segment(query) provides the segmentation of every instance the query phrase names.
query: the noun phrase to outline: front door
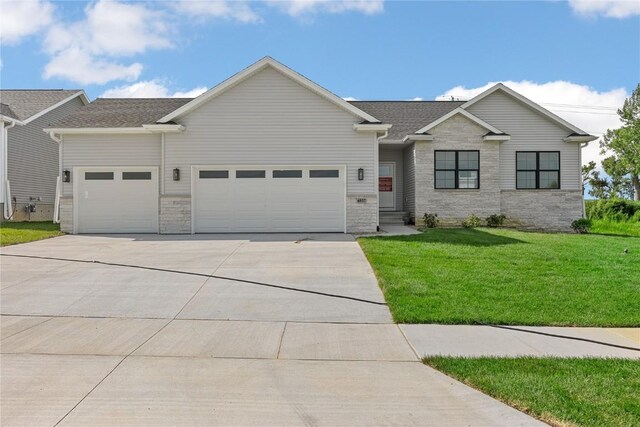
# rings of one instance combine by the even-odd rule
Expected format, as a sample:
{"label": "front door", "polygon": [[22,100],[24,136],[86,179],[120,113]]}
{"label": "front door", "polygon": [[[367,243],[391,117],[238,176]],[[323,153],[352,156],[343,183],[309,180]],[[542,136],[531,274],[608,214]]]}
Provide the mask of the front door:
{"label": "front door", "polygon": [[379,205],[381,210],[395,210],[395,162],[379,162]]}

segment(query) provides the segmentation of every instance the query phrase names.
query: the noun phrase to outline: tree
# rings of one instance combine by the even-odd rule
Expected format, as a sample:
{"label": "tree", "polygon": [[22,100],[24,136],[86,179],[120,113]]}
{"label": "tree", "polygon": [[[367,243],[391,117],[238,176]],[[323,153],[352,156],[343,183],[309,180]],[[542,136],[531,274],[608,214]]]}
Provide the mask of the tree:
{"label": "tree", "polygon": [[622,108],[617,111],[623,125],[620,129],[608,130],[600,144],[601,154],[612,154],[603,161],[603,170],[612,177],[612,188],[613,194],[629,195],[629,186],[636,201],[640,199],[640,85],[639,83],[630,98],[626,99]]}
{"label": "tree", "polygon": [[582,172],[582,188],[583,194],[584,194],[586,186],[590,181],[592,179],[592,175],[595,171],[596,167],[596,163],[594,161],[590,161],[587,165],[583,165],[581,168]]}

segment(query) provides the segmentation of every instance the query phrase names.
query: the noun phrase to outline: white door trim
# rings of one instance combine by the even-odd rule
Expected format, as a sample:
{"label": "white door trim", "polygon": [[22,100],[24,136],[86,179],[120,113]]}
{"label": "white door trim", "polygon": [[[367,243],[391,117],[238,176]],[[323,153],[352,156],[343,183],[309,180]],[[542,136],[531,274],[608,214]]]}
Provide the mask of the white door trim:
{"label": "white door trim", "polygon": [[[379,172],[379,166],[385,164],[392,165],[392,191],[393,207],[379,207],[379,211],[396,211],[396,161],[379,161],[378,166],[378,170]],[[378,200],[380,200],[380,192],[378,187]],[[378,181],[380,177],[378,172]],[[379,186],[379,181],[378,184]]]}

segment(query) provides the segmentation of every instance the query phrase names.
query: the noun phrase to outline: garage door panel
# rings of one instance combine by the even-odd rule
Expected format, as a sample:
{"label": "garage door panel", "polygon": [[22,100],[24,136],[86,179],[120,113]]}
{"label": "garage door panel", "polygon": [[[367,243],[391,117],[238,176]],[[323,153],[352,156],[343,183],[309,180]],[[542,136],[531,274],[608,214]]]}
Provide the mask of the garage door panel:
{"label": "garage door panel", "polygon": [[76,174],[77,186],[75,197],[77,233],[158,233],[158,176],[157,169],[145,167],[137,168],[121,168],[115,167],[108,169],[102,168],[98,169],[84,168],[78,169]]}
{"label": "garage door panel", "polygon": [[[344,200],[345,184],[344,169],[320,167],[316,168],[291,166],[286,168],[266,167],[228,167],[229,180],[198,179],[202,174],[197,169],[194,173],[194,228],[196,232],[280,232],[313,231],[340,232],[344,231]],[[211,204],[223,204],[229,208],[219,210],[219,215],[212,215]],[[310,178],[311,170],[321,169],[320,175],[339,176],[327,178]],[[265,178],[237,178],[238,175],[250,176],[252,172]],[[219,189],[223,187],[231,189],[224,192]],[[217,169],[213,166],[207,169]],[[236,172],[244,171],[242,175]],[[226,219],[219,216],[226,215]]]}

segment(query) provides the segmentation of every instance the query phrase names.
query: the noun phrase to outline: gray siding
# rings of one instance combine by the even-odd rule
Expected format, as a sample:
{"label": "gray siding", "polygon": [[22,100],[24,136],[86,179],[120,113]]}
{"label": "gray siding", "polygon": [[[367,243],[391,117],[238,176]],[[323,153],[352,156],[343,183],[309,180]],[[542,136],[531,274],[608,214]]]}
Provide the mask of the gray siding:
{"label": "gray siding", "polygon": [[379,162],[395,162],[395,181],[394,185],[395,193],[395,211],[401,211],[404,209],[404,169],[403,165],[404,161],[403,156],[403,151],[399,149],[385,149],[381,148],[379,154]]}
{"label": "gray siding", "polygon": [[11,195],[16,198],[18,203],[28,202],[30,197],[41,197],[41,203],[49,204],[54,203],[59,160],[58,144],[51,139],[43,130],[50,124],[68,115],[84,105],[78,97],[70,101],[24,126],[16,126],[8,130],[8,178],[11,184]]}
{"label": "gray siding", "polygon": [[[376,145],[373,134],[358,134],[353,129],[353,124],[362,121],[271,68],[267,68],[176,121],[187,127],[183,134],[167,134],[165,141],[165,195],[190,194],[191,165],[315,165],[347,165],[347,194],[375,194],[374,174]],[[180,181],[171,181],[171,170],[176,167],[182,170]],[[358,182],[357,171],[361,166],[365,171],[365,179]]]}
{"label": "gray siding", "polygon": [[515,151],[561,151],[561,189],[581,190],[581,168],[579,143],[565,143],[562,139],[572,132],[557,124],[504,93],[497,91],[468,108],[468,111],[490,124],[511,135],[511,140],[500,144],[500,187],[504,190],[515,189]]}
{"label": "gray siding", "polygon": [[415,172],[416,174],[415,165],[415,144],[412,144],[403,151],[404,179],[404,210],[408,213],[410,218],[415,219]]}
{"label": "gray siding", "polygon": [[[72,171],[74,167],[98,166],[161,166],[161,136],[156,134],[139,134],[137,135],[65,135],[63,142],[63,168]],[[72,183],[65,183],[63,187],[63,195],[72,197]],[[75,178],[72,174],[72,182]]]}

